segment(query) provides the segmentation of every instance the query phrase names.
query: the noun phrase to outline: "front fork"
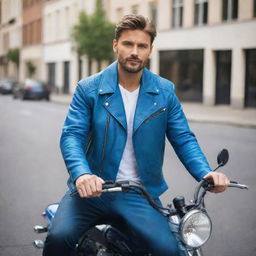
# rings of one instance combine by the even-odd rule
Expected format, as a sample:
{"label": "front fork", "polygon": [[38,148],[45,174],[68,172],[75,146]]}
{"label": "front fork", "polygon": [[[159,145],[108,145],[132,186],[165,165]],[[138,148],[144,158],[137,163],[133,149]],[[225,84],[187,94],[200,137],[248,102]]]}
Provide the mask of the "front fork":
{"label": "front fork", "polygon": [[191,251],[192,250],[186,250],[186,256],[203,256],[203,254],[201,248],[197,249],[195,249]]}

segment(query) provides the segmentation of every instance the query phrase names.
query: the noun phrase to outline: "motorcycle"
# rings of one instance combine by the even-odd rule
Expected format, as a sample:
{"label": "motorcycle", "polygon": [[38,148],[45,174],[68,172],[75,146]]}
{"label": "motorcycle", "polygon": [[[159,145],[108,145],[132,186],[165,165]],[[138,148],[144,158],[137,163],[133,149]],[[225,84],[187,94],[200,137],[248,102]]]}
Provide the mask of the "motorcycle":
{"label": "motorcycle", "polygon": [[[143,186],[127,181],[118,182],[106,181],[103,185],[103,193],[126,192],[132,191],[140,194],[146,198],[151,206],[157,210],[169,220],[171,230],[177,239],[182,255],[191,256],[203,256],[202,247],[210,238],[212,230],[212,224],[211,219],[207,212],[204,200],[205,196],[213,187],[212,181],[204,179],[195,187],[194,196],[190,203],[186,204],[184,196],[178,196],[173,199],[173,207],[170,203],[166,207],[158,206],[144,188]],[[112,226],[107,224],[97,225],[90,230],[84,233],[80,239],[76,247],[76,256],[126,256],[139,255],[132,247],[129,238]],[[36,225],[33,230],[37,233],[42,233],[47,232],[58,207],[58,203],[48,205],[42,214],[47,221],[47,226],[42,226]],[[215,171],[226,164],[229,158],[229,152],[224,148],[218,155],[217,159],[218,165],[213,171]],[[229,187],[244,189],[248,189],[247,186],[234,181],[230,181]],[[44,244],[43,240],[35,240],[34,245],[38,248],[43,248]],[[145,256],[151,255],[145,252]]]}

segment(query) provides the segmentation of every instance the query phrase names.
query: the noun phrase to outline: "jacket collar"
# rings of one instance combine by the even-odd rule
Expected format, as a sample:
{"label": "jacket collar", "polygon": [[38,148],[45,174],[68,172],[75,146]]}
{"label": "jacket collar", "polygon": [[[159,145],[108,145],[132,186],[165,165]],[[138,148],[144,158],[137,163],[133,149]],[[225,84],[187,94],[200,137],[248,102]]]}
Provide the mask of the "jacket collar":
{"label": "jacket collar", "polygon": [[[118,74],[117,70],[118,62],[116,61],[109,66],[104,70],[101,72],[102,78],[99,87],[99,94],[101,95],[106,94],[115,93],[118,83]],[[147,92],[145,93],[159,94],[159,87],[155,77],[148,69],[144,68],[142,75],[140,89],[141,93]]]}
{"label": "jacket collar", "polygon": [[114,93],[116,90],[118,83],[118,78],[117,65],[117,61],[116,61],[113,63],[104,70],[101,73],[102,78],[100,83],[99,86],[99,94],[101,95],[105,94]]}
{"label": "jacket collar", "polygon": [[[101,73],[102,77],[101,81],[99,85],[99,95],[106,95],[102,103],[105,108],[121,125],[127,131],[127,124],[124,105],[123,104],[121,93],[118,85],[118,81],[117,62],[115,62],[112,64]],[[134,120],[133,133],[138,129],[145,119],[157,111],[161,107],[161,103],[156,98],[159,93],[159,83],[156,75],[154,75],[145,68],[143,71],[138,99],[135,113]]]}

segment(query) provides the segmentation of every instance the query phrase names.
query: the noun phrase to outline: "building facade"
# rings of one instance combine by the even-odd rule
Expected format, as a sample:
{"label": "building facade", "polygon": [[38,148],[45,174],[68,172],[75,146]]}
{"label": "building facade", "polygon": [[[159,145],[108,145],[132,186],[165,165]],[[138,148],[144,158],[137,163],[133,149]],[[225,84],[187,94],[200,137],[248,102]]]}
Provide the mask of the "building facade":
{"label": "building facade", "polygon": [[[110,21],[114,23],[118,22],[123,15],[131,13],[144,15],[153,21],[157,28],[157,36],[149,64],[150,70],[174,82],[177,94],[182,101],[197,102],[209,105],[226,104],[235,108],[256,107],[256,0],[117,0],[103,0],[105,10]],[[97,71],[97,63],[93,61],[90,66],[86,57],[78,58],[71,35],[72,27],[78,22],[79,12],[84,11],[89,15],[94,12],[96,0],[0,0],[0,77],[17,75],[14,65],[7,61],[6,54],[10,48],[20,47],[20,68],[19,77],[21,81],[32,74],[28,71],[34,68],[35,72],[32,76],[45,81],[49,83],[55,92],[64,93],[74,93],[77,81]],[[102,68],[108,64],[103,63]]]}
{"label": "building facade", "polygon": [[94,5],[93,1],[69,0],[51,0],[45,2],[43,12],[44,21],[43,28],[44,36],[43,41],[44,47],[43,51],[44,69],[44,77],[56,92],[63,93],[69,93],[74,91],[75,85],[79,79],[78,76],[78,58],[71,38],[72,26],[78,22],[79,13],[86,8],[88,12],[93,12]]}
{"label": "building facade", "polygon": [[10,50],[17,49],[21,49],[22,45],[21,25],[22,21],[21,16],[21,0],[0,0],[0,77],[10,77],[18,79],[18,67],[12,62],[8,60],[7,55]]}
{"label": "building facade", "polygon": [[42,56],[43,58],[42,31],[42,14],[43,0],[23,0],[22,3],[22,47],[20,57],[20,75],[19,77],[20,81],[24,81],[27,77],[31,77],[42,80],[44,79],[42,69],[43,63]]}
{"label": "building facade", "polygon": [[176,92],[182,101],[201,102],[207,105],[224,104],[228,104],[235,108],[252,107],[256,107],[256,0],[159,0],[157,1],[145,0],[138,1],[134,0],[125,1],[119,0],[111,0],[110,17],[111,21],[116,22],[125,14],[134,13],[138,13],[149,17],[156,24],[158,35],[154,44],[154,48],[150,62],[151,70],[174,82],[176,86]]}
{"label": "building facade", "polygon": [[97,71],[97,65],[95,61],[93,61],[89,72],[88,60],[85,56],[79,58],[74,46],[74,42],[72,39],[72,29],[75,24],[77,24],[80,12],[84,12],[90,15],[94,13],[96,0],[49,0],[44,2],[43,15],[43,46],[44,44],[43,53],[43,71],[45,80],[49,83],[55,92],[67,94],[75,92],[76,84],[81,78],[89,75],[89,73],[94,73]]}

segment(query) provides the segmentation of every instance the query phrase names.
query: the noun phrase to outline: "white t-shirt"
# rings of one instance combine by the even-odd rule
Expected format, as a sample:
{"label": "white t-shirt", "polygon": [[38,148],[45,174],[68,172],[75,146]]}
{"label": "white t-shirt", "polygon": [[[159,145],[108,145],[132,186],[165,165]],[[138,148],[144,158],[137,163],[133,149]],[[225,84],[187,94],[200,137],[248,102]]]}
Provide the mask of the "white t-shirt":
{"label": "white t-shirt", "polygon": [[127,139],[125,147],[118,171],[116,180],[118,181],[123,180],[130,180],[135,182],[139,182],[140,180],[138,173],[137,163],[136,162],[132,139],[133,129],[133,124],[135,111],[139,92],[139,86],[135,91],[131,92],[127,90],[120,85],[119,85],[125,109],[127,125]]}

